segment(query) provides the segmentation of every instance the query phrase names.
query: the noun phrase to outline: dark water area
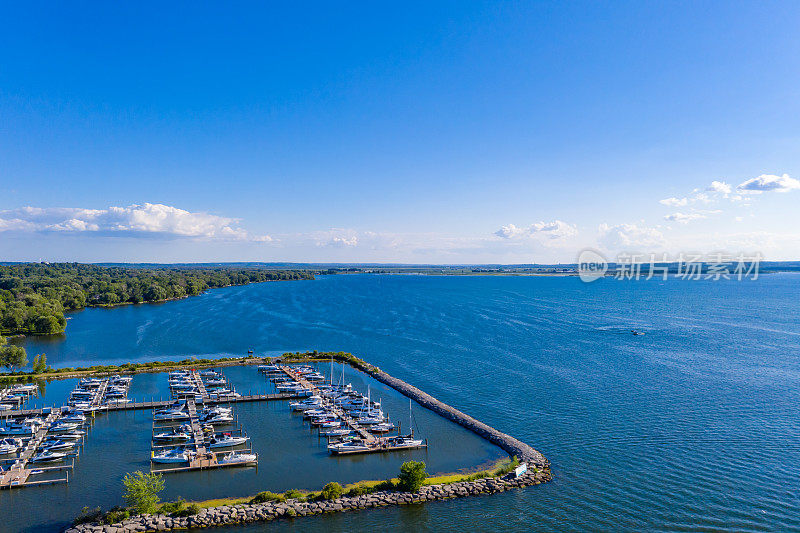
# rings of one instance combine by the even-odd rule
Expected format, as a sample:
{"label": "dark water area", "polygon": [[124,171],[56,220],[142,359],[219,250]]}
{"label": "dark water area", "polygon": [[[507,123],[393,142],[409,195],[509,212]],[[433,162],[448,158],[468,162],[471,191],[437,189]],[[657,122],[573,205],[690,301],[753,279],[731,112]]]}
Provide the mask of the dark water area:
{"label": "dark water area", "polygon": [[[775,531],[800,530],[800,274],[769,274],[756,281],[618,281],[607,278],[587,285],[570,277],[469,277],[341,275],[305,282],[279,282],[216,290],[195,298],[162,304],[88,310],[72,315],[65,338],[25,340],[29,354],[45,351],[54,366],[239,355],[252,348],[258,355],[309,349],[350,351],[461,410],[536,447],[552,461],[554,482],[502,495],[223,529],[227,531],[263,531],[470,530],[526,531],[535,530],[671,530]],[[56,501],[77,489],[80,472],[109,472],[80,482],[98,485],[89,504],[119,504],[119,477],[132,466],[114,467],[120,456],[145,457],[134,437],[117,450],[110,436],[118,426],[110,415],[97,421],[70,486],[0,494],[3,516],[28,494],[39,504]],[[224,497],[241,486],[229,472],[185,474],[187,481],[167,479],[170,496],[176,483]],[[272,437],[303,433],[277,406]],[[248,407],[236,407],[244,428],[252,434],[262,412],[246,420]],[[150,418],[144,413],[122,415],[143,426],[134,434],[149,433]],[[266,462],[271,446],[254,442],[254,447]],[[336,480],[348,473],[361,473],[331,467]],[[303,457],[314,439],[303,434]],[[394,472],[402,459],[389,457]],[[317,469],[314,462],[297,469]]]}

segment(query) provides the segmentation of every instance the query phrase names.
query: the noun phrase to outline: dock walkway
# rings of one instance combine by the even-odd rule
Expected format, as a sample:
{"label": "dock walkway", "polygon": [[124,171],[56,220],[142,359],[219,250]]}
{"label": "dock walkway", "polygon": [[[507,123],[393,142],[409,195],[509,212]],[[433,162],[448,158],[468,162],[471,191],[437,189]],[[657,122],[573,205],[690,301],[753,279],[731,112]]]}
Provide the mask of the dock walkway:
{"label": "dock walkway", "polygon": [[333,412],[349,427],[356,432],[367,442],[372,443],[376,441],[376,437],[362,427],[342,409],[335,406],[333,401],[321,395],[320,389],[313,383],[307,380],[287,366],[280,366],[281,370],[292,379],[299,383],[305,388],[312,391],[314,395],[319,395],[322,399],[323,405],[329,410]]}
{"label": "dock walkway", "polygon": [[[262,394],[244,395],[236,398],[214,399],[205,400],[203,403],[208,404],[217,404],[243,402],[280,400],[288,400],[300,398],[300,395],[289,393],[279,393],[277,394]],[[174,400],[149,400],[151,401],[133,402],[126,404],[106,406],[101,406],[96,412],[104,412],[164,408],[174,403]],[[43,414],[43,408],[36,409],[6,411],[2,413],[2,417],[11,417],[34,416]]]}
{"label": "dock walkway", "polygon": [[[53,410],[47,416],[44,422],[30,438],[25,445],[25,447],[13,464],[6,470],[0,472],[0,489],[41,484],[48,484],[68,481],[68,472],[65,478],[36,481],[29,481],[29,477],[33,471],[28,464],[38,448],[47,435],[50,428],[61,416],[61,410]],[[68,470],[72,468],[72,464],[68,466],[48,467],[35,468],[41,471],[54,470]]]}

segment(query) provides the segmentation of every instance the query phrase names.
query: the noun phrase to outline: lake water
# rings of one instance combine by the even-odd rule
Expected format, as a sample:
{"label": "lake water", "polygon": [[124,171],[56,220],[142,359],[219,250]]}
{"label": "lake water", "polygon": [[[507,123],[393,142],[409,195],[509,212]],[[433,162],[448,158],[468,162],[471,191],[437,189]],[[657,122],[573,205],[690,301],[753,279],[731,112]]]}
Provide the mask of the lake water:
{"label": "lake water", "polygon": [[[28,354],[44,351],[53,366],[243,354],[249,349],[265,354],[309,349],[350,351],[423,390],[542,451],[553,464],[553,483],[493,496],[296,520],[224,531],[315,530],[345,531],[472,530],[676,530],[781,531],[800,528],[800,275],[772,274],[755,281],[619,281],[607,279],[588,284],[566,277],[467,277],[339,275],[306,282],[280,282],[216,290],[195,298],[162,304],[88,310],[72,315],[65,339],[27,339]],[[115,463],[100,426],[115,427],[110,415],[98,420],[74,475],[86,470],[91,460]],[[239,492],[239,479],[225,474],[181,474],[218,496]],[[4,516],[27,493],[38,492],[38,509],[61,498],[59,493],[32,488],[0,496]],[[119,470],[110,470],[117,479],[97,491],[108,495],[86,504],[119,503]],[[258,414],[241,423],[252,434]],[[120,416],[139,417],[149,432],[149,418],[143,413]],[[254,445],[265,460],[271,452]],[[76,484],[56,489],[70,494]],[[282,410],[276,420],[291,421]],[[247,407],[236,408],[242,419]],[[310,436],[299,441],[310,447]]]}

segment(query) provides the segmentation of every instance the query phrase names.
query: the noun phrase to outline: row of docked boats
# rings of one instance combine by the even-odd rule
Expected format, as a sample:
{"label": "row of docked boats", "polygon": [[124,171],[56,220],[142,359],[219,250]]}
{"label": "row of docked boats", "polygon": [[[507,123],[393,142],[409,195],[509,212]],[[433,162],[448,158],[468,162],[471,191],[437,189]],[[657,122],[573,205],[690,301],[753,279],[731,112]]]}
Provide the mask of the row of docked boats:
{"label": "row of docked boats", "polygon": [[[197,451],[185,446],[181,446],[164,451],[158,454],[154,454],[151,460],[155,463],[170,464],[188,463],[195,459],[198,455]],[[257,462],[257,455],[246,451],[232,451],[228,452],[215,454],[218,465],[225,466],[245,465]]]}
{"label": "row of docked boats", "polygon": [[177,398],[193,398],[198,402],[206,399],[218,401],[232,400],[241,397],[230,385],[221,372],[210,369],[200,371],[188,370],[177,370],[169,373],[169,384],[171,395]]}
{"label": "row of docked boats", "polygon": [[257,462],[257,455],[245,449],[231,450],[233,448],[246,445],[250,439],[240,431],[226,428],[234,423],[232,408],[220,405],[205,405],[197,406],[194,402],[235,400],[241,396],[232,389],[222,373],[213,370],[193,371],[180,370],[169,373],[169,382],[171,394],[175,401],[166,408],[155,410],[153,416],[155,422],[161,424],[153,433],[153,444],[156,449],[151,455],[151,462],[159,464],[193,464],[195,460],[213,458],[216,466],[227,466],[248,465]]}
{"label": "row of docked boats", "polygon": [[34,384],[17,384],[6,388],[0,389],[0,411],[9,411],[19,409],[24,402],[32,395],[38,391],[38,386]]}
{"label": "row of docked boats", "polygon": [[[177,400],[172,404],[165,408],[155,410],[153,415],[154,421],[167,422],[185,421],[191,419],[191,415],[189,411],[187,400]],[[218,405],[201,407],[197,412],[198,421],[202,424],[226,424],[234,421],[231,408]]]}
{"label": "row of docked boats", "polygon": [[301,413],[310,424],[320,430],[320,435],[328,438],[328,451],[332,454],[361,453],[383,450],[420,447],[424,445],[422,440],[414,438],[413,434],[377,437],[392,432],[396,427],[382,409],[381,402],[372,400],[370,387],[365,395],[355,390],[350,383],[345,384],[343,366],[341,379],[338,384],[333,385],[333,364],[331,364],[331,374],[329,383],[321,383],[317,376],[322,375],[310,366],[282,367],[278,365],[264,365],[262,372],[266,373],[278,386],[288,380],[300,386],[308,387],[301,382],[309,382],[307,376],[314,376],[315,380],[312,384],[311,390],[312,394],[307,398],[289,403],[289,408],[296,413]]}

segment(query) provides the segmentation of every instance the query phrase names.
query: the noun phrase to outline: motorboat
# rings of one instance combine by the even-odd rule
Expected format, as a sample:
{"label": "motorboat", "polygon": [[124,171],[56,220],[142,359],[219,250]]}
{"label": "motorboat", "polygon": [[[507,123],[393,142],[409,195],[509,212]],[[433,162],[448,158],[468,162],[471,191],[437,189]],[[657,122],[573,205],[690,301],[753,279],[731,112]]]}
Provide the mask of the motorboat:
{"label": "motorboat", "polygon": [[370,432],[375,433],[385,433],[391,431],[395,428],[394,424],[390,422],[383,422],[376,424],[372,425],[369,429]]}
{"label": "motorboat", "polygon": [[327,447],[330,453],[334,454],[355,453],[368,451],[372,448],[363,442],[355,441],[350,441],[331,444]]}
{"label": "motorboat", "polygon": [[360,417],[355,420],[360,425],[367,425],[380,424],[385,421],[383,417],[373,416],[367,416],[363,417]]}
{"label": "motorboat", "polygon": [[243,444],[247,442],[249,438],[245,436],[234,436],[229,433],[213,435],[209,440],[209,448],[215,449],[216,448],[222,448],[231,447]]}
{"label": "motorboat", "polygon": [[352,430],[345,428],[336,428],[326,431],[320,433],[321,435],[331,437],[340,437],[350,435],[352,432]]}
{"label": "motorboat", "polygon": [[156,463],[181,463],[190,461],[195,456],[195,452],[179,448],[174,448],[176,449],[167,450],[157,454],[153,452],[151,460]]}
{"label": "motorboat", "polygon": [[63,460],[67,455],[67,454],[60,452],[49,450],[45,450],[37,455],[33,456],[30,460],[30,462],[50,462]]}
{"label": "motorboat", "polygon": [[245,465],[257,462],[257,455],[250,453],[234,452],[230,452],[221,457],[218,457],[218,464],[224,465],[239,464]]}
{"label": "motorboat", "polygon": [[87,420],[86,416],[81,412],[74,411],[67,413],[60,418],[60,422],[71,423],[79,423],[81,424],[86,422]]}
{"label": "motorboat", "polygon": [[0,435],[31,435],[37,431],[41,425],[41,420],[37,419],[28,419],[20,422],[13,421],[9,422],[6,421],[0,422]]}
{"label": "motorboat", "polygon": [[154,420],[160,420],[164,421],[175,420],[184,420],[190,418],[184,403],[177,403],[167,408],[155,411],[153,416]]}
{"label": "motorboat", "polygon": [[73,422],[59,421],[48,429],[48,433],[61,433],[70,432],[75,430],[81,425],[77,422]]}
{"label": "motorboat", "polygon": [[232,415],[223,413],[217,413],[215,414],[211,414],[205,415],[200,417],[200,422],[204,424],[223,424],[233,422],[234,419]]}
{"label": "motorboat", "polygon": [[0,455],[8,455],[16,453],[22,446],[22,440],[18,438],[4,438],[0,440]]}
{"label": "motorboat", "polygon": [[396,446],[413,447],[418,447],[423,445],[423,440],[413,438],[413,436],[401,436],[393,439],[391,443]]}
{"label": "motorboat", "polygon": [[77,441],[81,439],[85,436],[85,432],[79,431],[74,431],[72,432],[62,433],[58,433],[57,436],[60,440],[73,441]]}
{"label": "motorboat", "polygon": [[58,451],[71,450],[76,446],[76,442],[69,442],[59,439],[54,439],[50,438],[45,440],[40,443],[39,447],[44,450]]}
{"label": "motorboat", "polygon": [[171,428],[169,431],[153,435],[153,441],[188,441],[191,437],[191,427],[185,424],[180,426]]}
{"label": "motorboat", "polygon": [[125,405],[133,401],[127,398],[113,398],[106,401],[106,404],[110,406]]}

